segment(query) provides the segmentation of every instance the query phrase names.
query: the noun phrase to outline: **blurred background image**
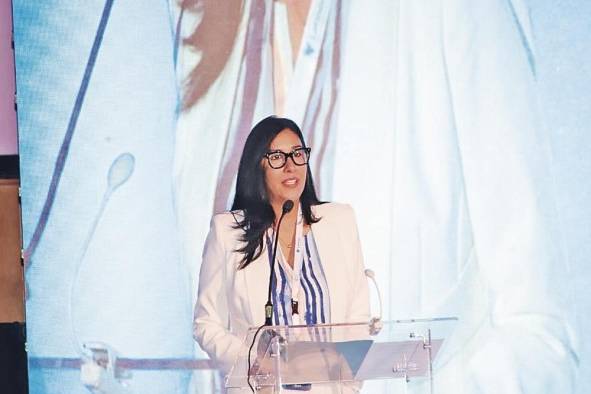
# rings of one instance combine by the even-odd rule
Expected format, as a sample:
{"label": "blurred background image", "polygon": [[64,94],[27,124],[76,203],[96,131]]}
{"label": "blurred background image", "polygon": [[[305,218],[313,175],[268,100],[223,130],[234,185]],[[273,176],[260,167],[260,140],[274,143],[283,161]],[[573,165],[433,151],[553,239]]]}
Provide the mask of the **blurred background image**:
{"label": "blurred background image", "polygon": [[[460,375],[442,373],[436,380],[444,392],[587,393],[591,387],[591,344],[584,335],[591,322],[584,312],[589,309],[590,193],[589,137],[591,72],[589,65],[591,5],[582,0],[557,2],[520,0],[438,1],[256,0],[102,1],[73,2],[16,0],[3,2],[2,24],[13,22],[24,261],[30,393],[89,392],[79,365],[91,354],[117,355],[132,366],[118,375],[111,392],[150,393],[217,392],[224,382],[192,339],[192,314],[202,250],[212,214],[229,209],[242,146],[252,126],[270,114],[289,117],[299,124],[312,151],[310,163],[321,200],[350,203],[355,209],[367,268],[373,269],[384,299],[384,320],[458,315],[461,323],[449,355]],[[2,129],[1,154],[17,156],[16,130],[10,83],[12,50],[2,46]],[[364,392],[388,392],[388,385],[366,386]]]}

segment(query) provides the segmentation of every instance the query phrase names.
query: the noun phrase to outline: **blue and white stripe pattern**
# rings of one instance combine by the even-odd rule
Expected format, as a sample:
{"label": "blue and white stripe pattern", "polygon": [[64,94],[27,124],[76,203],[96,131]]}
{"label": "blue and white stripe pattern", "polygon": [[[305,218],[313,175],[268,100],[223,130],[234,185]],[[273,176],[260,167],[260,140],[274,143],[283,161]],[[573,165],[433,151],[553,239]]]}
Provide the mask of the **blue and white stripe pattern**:
{"label": "blue and white stripe pattern", "polygon": [[[329,292],[325,275],[311,230],[299,240],[294,259],[294,269],[289,266],[278,249],[274,280],[272,284],[273,325],[293,325],[292,310],[292,298],[298,299],[299,307],[299,313],[307,325],[330,323],[330,304]],[[268,253],[270,263],[272,256],[272,244],[271,237],[267,236]],[[299,294],[294,294],[294,287],[297,287]]]}

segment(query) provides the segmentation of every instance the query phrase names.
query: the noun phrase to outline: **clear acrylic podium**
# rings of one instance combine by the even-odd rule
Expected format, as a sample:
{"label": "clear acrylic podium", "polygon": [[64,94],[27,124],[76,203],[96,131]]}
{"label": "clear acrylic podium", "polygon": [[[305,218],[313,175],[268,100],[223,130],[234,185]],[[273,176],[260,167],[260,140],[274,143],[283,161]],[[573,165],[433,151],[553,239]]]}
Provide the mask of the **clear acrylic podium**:
{"label": "clear acrylic podium", "polygon": [[392,385],[401,388],[401,392],[408,392],[407,388],[412,384],[412,393],[429,394],[434,392],[433,381],[433,364],[457,322],[457,318],[436,318],[379,322],[306,326],[268,326],[249,330],[238,358],[226,379],[225,386],[229,389],[244,389],[267,393],[280,393],[290,390],[300,390],[304,394],[316,387],[331,386],[333,392],[351,392],[351,387],[360,387],[362,382],[393,379],[398,381]]}

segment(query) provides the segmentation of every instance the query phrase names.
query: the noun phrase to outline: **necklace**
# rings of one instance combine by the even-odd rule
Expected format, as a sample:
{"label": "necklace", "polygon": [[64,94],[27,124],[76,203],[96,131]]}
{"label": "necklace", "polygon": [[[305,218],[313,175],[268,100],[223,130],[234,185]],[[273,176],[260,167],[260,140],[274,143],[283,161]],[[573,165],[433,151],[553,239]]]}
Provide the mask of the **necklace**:
{"label": "necklace", "polygon": [[291,249],[293,247],[293,243],[287,242],[280,237],[279,238],[279,239],[283,246],[284,246],[289,249]]}

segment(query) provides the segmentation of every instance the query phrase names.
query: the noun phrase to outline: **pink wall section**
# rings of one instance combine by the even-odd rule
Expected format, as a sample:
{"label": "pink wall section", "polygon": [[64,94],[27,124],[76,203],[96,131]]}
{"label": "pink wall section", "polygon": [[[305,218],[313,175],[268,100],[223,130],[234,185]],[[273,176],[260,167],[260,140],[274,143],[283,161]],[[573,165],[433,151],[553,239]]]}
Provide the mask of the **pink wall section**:
{"label": "pink wall section", "polygon": [[0,0],[0,155],[12,155],[17,153],[17,147],[16,114],[13,103],[14,99],[15,84],[14,75],[14,59],[11,47],[11,35],[12,27],[11,4],[11,0]]}

